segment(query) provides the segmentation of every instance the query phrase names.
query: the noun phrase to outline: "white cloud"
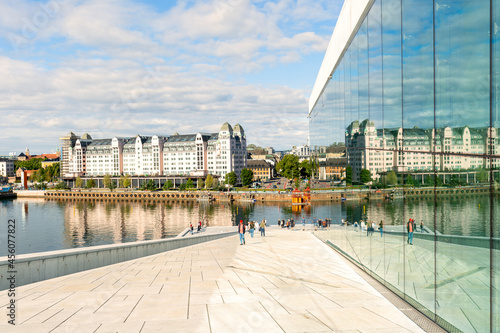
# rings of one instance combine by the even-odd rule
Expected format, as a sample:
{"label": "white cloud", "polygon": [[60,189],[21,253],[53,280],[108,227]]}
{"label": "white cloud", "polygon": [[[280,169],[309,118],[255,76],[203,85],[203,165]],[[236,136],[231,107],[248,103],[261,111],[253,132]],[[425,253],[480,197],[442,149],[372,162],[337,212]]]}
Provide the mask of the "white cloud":
{"label": "white cloud", "polygon": [[[262,73],[283,63],[299,63],[310,52],[324,53],[330,33],[319,35],[311,29],[311,21],[324,19],[320,8],[327,8],[327,1],[317,6],[312,2],[279,1],[275,3],[244,0],[210,1],[181,1],[168,11],[159,14],[150,6],[127,0],[87,0],[77,1],[67,0],[27,44],[25,49],[8,51],[0,60],[0,76],[8,79],[0,81],[0,113],[7,116],[8,127],[2,125],[2,135],[18,137],[21,132],[27,137],[21,145],[27,146],[29,141],[42,136],[56,146],[60,136],[70,131],[82,134],[88,131],[93,137],[130,136],[137,134],[167,134],[175,132],[217,131],[223,122],[242,123],[251,142],[258,138],[265,145],[287,147],[293,142],[284,134],[294,132],[295,144],[302,144],[307,136],[307,91],[268,83],[249,83],[245,78],[246,73]],[[5,1],[0,6],[0,29],[22,35],[22,24],[11,17],[32,17],[40,8],[27,1]],[[302,28],[285,23],[291,17],[307,17],[296,9],[309,7],[309,21]],[[10,143],[9,150],[20,150]]]}

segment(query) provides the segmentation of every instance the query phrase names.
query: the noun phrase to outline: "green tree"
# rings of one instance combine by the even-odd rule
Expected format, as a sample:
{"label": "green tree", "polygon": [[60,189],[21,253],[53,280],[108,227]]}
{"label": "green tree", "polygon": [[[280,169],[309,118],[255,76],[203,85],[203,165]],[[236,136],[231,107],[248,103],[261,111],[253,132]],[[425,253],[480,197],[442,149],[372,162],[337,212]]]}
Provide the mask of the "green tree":
{"label": "green tree", "polygon": [[352,168],[349,164],[346,168],[346,185],[351,185],[352,183]]}
{"label": "green tree", "polygon": [[25,161],[17,161],[14,163],[15,167],[15,170],[22,167],[28,170],[37,170],[41,169],[41,162],[45,160],[45,158],[32,158],[32,159]]}
{"label": "green tree", "polygon": [[83,183],[83,179],[82,181],[81,177],[77,177],[75,181],[75,187],[78,188],[82,188]]}
{"label": "green tree", "polygon": [[103,183],[105,188],[109,188],[111,183],[112,183],[111,175],[110,174],[106,174],[103,179]]}
{"label": "green tree", "polygon": [[186,183],[181,183],[179,187],[179,190],[183,191],[186,190]]}
{"label": "green tree", "polygon": [[203,188],[205,187],[205,183],[203,179],[202,178],[198,178],[197,183],[197,188]]}
{"label": "green tree", "polygon": [[173,188],[173,184],[171,180],[167,180],[163,186],[163,190],[167,190],[167,191]]}
{"label": "green tree", "polygon": [[67,187],[66,182],[65,182],[61,180],[61,181],[58,182],[55,187],[57,189],[67,189]]}
{"label": "green tree", "polygon": [[372,180],[371,173],[368,169],[362,169],[360,173],[360,179],[361,183],[365,184],[371,181]]}
{"label": "green tree", "polygon": [[248,186],[252,183],[254,174],[253,175],[253,171],[247,168],[243,168],[241,172],[241,179],[243,186]]}
{"label": "green tree", "polygon": [[276,168],[277,172],[288,179],[293,179],[299,176],[300,175],[299,171],[299,160],[298,156],[290,154],[288,154],[284,156],[284,157],[278,164],[277,162]]}
{"label": "green tree", "polygon": [[50,165],[49,165],[45,168],[40,169],[40,170],[44,170],[44,181],[50,182],[51,181],[59,176],[60,172],[60,163],[54,163]]}
{"label": "green tree", "polygon": [[214,179],[212,175],[210,174],[208,174],[205,181],[205,187],[209,189],[213,187],[214,185]]}
{"label": "green tree", "polygon": [[87,180],[86,184],[86,188],[91,189],[89,188],[94,188],[96,186],[95,182],[93,178],[89,178],[91,179]]}
{"label": "green tree", "polygon": [[396,174],[392,169],[387,175],[386,180],[388,185],[397,185],[398,183],[398,179]]}
{"label": "green tree", "polygon": [[407,175],[405,184],[410,185],[414,185],[414,181],[412,175],[410,174],[408,175]]}
{"label": "green tree", "polygon": [[314,159],[309,159],[302,161],[299,165],[300,171],[299,169],[300,175],[300,177],[304,179],[313,177],[314,174],[317,174],[318,164],[316,160]]}
{"label": "green tree", "polygon": [[436,186],[440,187],[441,186],[443,185],[443,181],[442,178],[437,175],[436,176],[436,180],[435,182]]}
{"label": "green tree", "polygon": [[126,176],[120,176],[120,183],[119,181],[120,187],[126,188],[129,188],[131,184],[130,177],[129,175],[124,175]]}
{"label": "green tree", "polygon": [[235,172],[231,172],[227,174],[225,178],[225,183],[227,184],[234,185],[232,186],[236,185],[237,180],[237,176]]}
{"label": "green tree", "polygon": [[450,183],[451,186],[459,186],[461,184],[458,175],[455,175],[455,174],[451,176]]}
{"label": "green tree", "polygon": [[155,183],[152,179],[147,180],[149,181],[143,183],[139,189],[144,191],[145,190],[154,191],[158,188],[157,187]]}
{"label": "green tree", "polygon": [[483,168],[478,171],[476,177],[477,177],[477,181],[481,183],[484,183],[488,181],[488,172]]}
{"label": "green tree", "polygon": [[190,178],[189,178],[186,183],[186,189],[190,189],[195,187],[193,180]]}

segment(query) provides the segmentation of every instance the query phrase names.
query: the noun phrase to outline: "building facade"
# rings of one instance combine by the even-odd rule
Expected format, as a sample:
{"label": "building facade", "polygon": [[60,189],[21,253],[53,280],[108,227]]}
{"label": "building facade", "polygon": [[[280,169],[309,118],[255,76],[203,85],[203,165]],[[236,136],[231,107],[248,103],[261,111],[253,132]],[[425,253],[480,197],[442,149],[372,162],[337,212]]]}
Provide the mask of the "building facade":
{"label": "building facade", "polygon": [[[429,239],[426,249],[407,246],[405,239],[395,240],[393,245],[381,243],[375,250],[361,253],[361,249],[342,248],[344,243],[337,241],[340,247],[381,281],[449,331],[470,331],[497,332],[500,325],[500,257],[497,243],[500,236],[500,220],[498,213],[497,185],[500,181],[500,151],[498,145],[498,130],[500,126],[500,0],[345,0],[310,97],[308,118],[311,149],[315,155],[318,148],[345,143],[347,163],[352,169],[352,181],[360,181],[362,169],[368,170],[376,183],[383,175],[393,171],[401,178],[418,173],[427,173],[429,177],[438,177],[451,172],[464,172],[476,175],[489,185],[490,205],[483,221],[487,229],[483,263],[463,255],[480,249],[460,247],[448,254],[445,245],[436,238]],[[474,270],[484,269],[488,272],[475,278],[483,284],[473,286],[445,274],[445,269],[452,268],[460,276]],[[385,210],[386,218],[393,219],[396,213],[400,222],[408,220],[409,202],[403,201]],[[423,260],[433,263],[427,267],[422,261],[414,260],[410,251],[429,253]],[[388,263],[396,254],[407,261],[393,266]],[[437,210],[440,190],[434,182],[435,210]],[[432,233],[436,229],[439,220],[426,222]],[[462,259],[460,265],[445,265],[458,258]],[[458,225],[467,216],[456,216]],[[466,295],[483,295],[482,299]],[[379,261],[377,268],[370,265]]]}
{"label": "building facade", "polygon": [[175,134],[170,136],[139,136],[124,138],[115,137],[108,139],[94,139],[87,133],[79,137],[72,133],[60,138],[62,155],[61,176],[66,179],[73,179],[77,177],[100,177],[108,174],[114,176],[122,175],[141,176],[194,176],[203,177],[209,174],[216,175],[224,178],[227,173],[234,172],[239,176],[242,169],[246,167],[246,137],[243,128],[238,124],[233,127],[225,122],[218,133],[205,134],[201,133],[184,135]]}
{"label": "building facade", "polygon": [[0,158],[0,176],[5,177],[13,177],[15,174],[14,170],[15,166],[14,165],[14,161],[10,159],[4,158]]}
{"label": "building facade", "polygon": [[254,160],[252,159],[247,161],[247,168],[251,170],[253,173],[253,180],[255,181],[260,180],[264,180],[262,181],[268,180],[274,177],[274,169],[273,165],[265,160]]}

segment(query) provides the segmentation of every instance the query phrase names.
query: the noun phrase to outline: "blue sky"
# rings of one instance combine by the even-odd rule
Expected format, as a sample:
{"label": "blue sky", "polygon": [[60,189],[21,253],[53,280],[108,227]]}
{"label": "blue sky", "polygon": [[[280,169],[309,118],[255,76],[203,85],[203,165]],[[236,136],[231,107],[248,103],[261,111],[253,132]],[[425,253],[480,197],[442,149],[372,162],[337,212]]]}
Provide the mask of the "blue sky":
{"label": "blue sky", "polygon": [[247,142],[282,149],[306,143],[308,133],[307,112],[308,99],[343,2],[339,0],[205,0],[196,1],[100,0],[51,0],[47,1],[3,0],[0,5],[0,155],[22,151],[29,146],[31,153],[45,153],[57,150],[60,137],[71,131],[78,135],[88,132],[93,138],[142,135],[207,132],[217,132],[224,122],[241,123],[247,135]]}

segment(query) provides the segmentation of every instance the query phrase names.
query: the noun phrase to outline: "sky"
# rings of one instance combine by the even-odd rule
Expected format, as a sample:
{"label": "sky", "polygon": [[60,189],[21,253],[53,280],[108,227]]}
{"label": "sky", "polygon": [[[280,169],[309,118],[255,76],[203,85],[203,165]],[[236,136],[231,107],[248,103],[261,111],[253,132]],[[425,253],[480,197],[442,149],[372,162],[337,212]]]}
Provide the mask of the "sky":
{"label": "sky", "polygon": [[45,1],[2,0],[0,4],[0,144],[0,155],[23,152],[27,146],[32,154],[49,153],[58,149],[60,137],[71,131],[79,136],[88,133],[94,138],[131,137],[138,135],[158,135],[206,133],[218,132],[223,123],[240,124],[245,130],[247,143],[282,150],[307,143],[308,131],[308,100],[344,0],[183,0],[171,1],[149,0],[54,0]]}

